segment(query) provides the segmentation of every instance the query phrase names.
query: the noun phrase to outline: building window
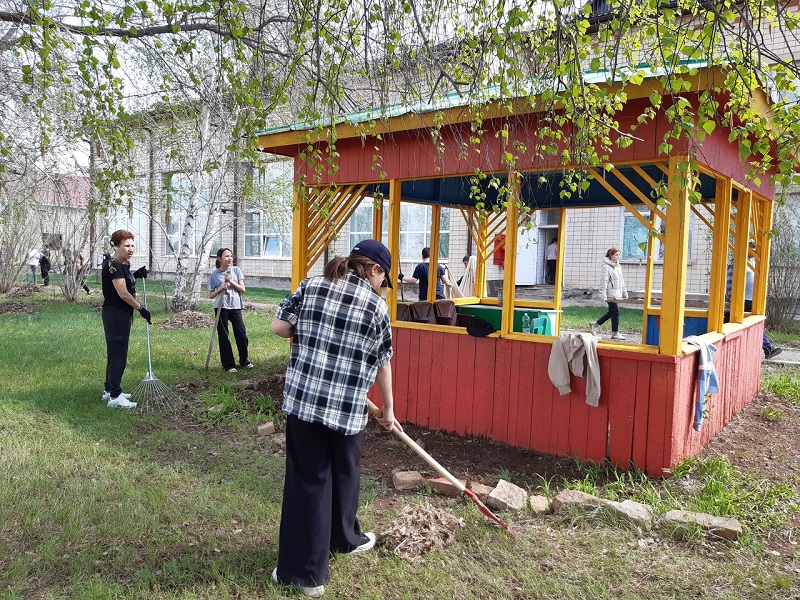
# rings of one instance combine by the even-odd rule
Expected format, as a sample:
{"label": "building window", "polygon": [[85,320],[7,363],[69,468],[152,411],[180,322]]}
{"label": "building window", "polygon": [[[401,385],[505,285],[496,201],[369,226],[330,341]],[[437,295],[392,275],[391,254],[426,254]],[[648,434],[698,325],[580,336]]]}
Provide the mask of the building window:
{"label": "building window", "polygon": [[245,216],[245,232],[244,241],[245,257],[291,258],[291,225],[290,214],[288,219],[278,220],[269,217],[265,212],[255,207],[249,206]]}
{"label": "building window", "polygon": [[[661,241],[656,237],[650,237],[648,230],[630,211],[623,209],[622,239],[621,252],[622,250],[621,261],[638,261],[642,262],[646,259],[648,238],[655,242],[655,263],[663,263],[664,257],[664,247]],[[694,214],[690,214],[688,260],[692,258],[692,244],[694,224]],[[656,217],[656,224],[662,237],[665,235],[666,229],[665,224],[662,219]],[[645,207],[637,209],[648,220],[651,212]]]}
{"label": "building window", "polygon": [[259,203],[250,203],[245,210],[245,224],[244,249],[246,257],[291,258],[292,252],[291,238],[292,230],[292,212],[293,166],[291,161],[275,161],[263,165],[257,173],[254,182],[255,197],[268,199]]}
{"label": "building window", "polygon": [[149,204],[145,178],[137,178],[132,187],[132,195],[128,203],[115,207],[109,215],[109,234],[120,229],[127,230],[134,234],[135,255],[147,255],[149,242]]}
{"label": "building window", "polygon": [[[400,261],[420,261],[422,248],[430,245],[430,237],[432,213],[432,206],[409,203],[401,203],[400,216]],[[366,201],[357,208],[350,221],[350,249],[362,240],[371,238],[374,211],[372,202]],[[449,260],[450,225],[451,208],[442,208],[440,217],[439,260]],[[384,234],[383,243],[387,243],[388,221],[388,207],[384,208],[382,230]]]}

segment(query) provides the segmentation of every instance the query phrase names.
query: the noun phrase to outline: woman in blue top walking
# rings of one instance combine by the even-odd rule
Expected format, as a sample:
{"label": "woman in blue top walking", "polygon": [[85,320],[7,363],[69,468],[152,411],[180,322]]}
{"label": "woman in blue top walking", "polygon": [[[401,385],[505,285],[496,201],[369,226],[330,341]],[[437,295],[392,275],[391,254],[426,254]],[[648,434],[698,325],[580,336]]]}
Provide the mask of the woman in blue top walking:
{"label": "woman in blue top walking", "polygon": [[234,257],[232,251],[227,248],[222,248],[217,251],[216,268],[211,274],[208,284],[209,298],[214,299],[215,314],[220,310],[217,327],[220,357],[223,369],[234,374],[237,370],[232,348],[229,338],[228,323],[231,322],[239,356],[239,365],[243,368],[254,368],[248,357],[248,346],[249,342],[242,316],[243,305],[242,294],[246,292],[243,273],[239,267],[233,265]]}

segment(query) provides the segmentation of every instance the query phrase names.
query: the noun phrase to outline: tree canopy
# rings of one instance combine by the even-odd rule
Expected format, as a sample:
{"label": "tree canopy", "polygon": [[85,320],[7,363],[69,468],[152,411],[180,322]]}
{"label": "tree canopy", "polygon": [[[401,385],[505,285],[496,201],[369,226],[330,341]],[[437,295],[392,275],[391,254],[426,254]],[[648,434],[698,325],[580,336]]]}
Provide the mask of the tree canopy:
{"label": "tree canopy", "polygon": [[[665,103],[662,94],[653,94],[639,121],[644,123],[664,107],[673,125],[663,142],[665,151],[682,136],[708,134],[721,124],[731,128],[731,140],[751,164],[754,178],[775,171],[780,184],[795,179],[800,139],[800,112],[797,105],[798,69],[796,56],[799,15],[793,4],[769,0],[698,2],[686,0],[594,0],[585,4],[565,0],[517,1],[453,0],[301,1],[141,0],[6,0],[0,9],[0,118],[0,181],[19,168],[20,146],[46,148],[55,135],[73,140],[97,139],[103,147],[98,179],[115,189],[131,174],[124,158],[132,146],[126,127],[137,111],[202,105],[211,94],[222,95],[232,140],[248,139],[267,124],[290,120],[324,119],[350,111],[402,102],[429,101],[453,93],[474,98],[475,103],[526,96],[541,109],[541,147],[517,148],[516,152],[559,153],[566,168],[600,164],[611,143],[633,143],[635,131],[621,131],[616,118],[630,88],[653,76],[677,101]],[[689,77],[700,63],[724,69],[725,83],[702,94],[697,105],[679,99],[690,88]],[[760,114],[751,103],[754,88],[765,88],[773,102],[771,114]],[[604,72],[622,83],[612,90],[592,84],[584,75],[587,70]],[[575,139],[560,140],[559,123],[576,123]],[[482,133],[479,115],[472,126],[476,137]],[[237,152],[250,152],[249,144],[239,144]]]}

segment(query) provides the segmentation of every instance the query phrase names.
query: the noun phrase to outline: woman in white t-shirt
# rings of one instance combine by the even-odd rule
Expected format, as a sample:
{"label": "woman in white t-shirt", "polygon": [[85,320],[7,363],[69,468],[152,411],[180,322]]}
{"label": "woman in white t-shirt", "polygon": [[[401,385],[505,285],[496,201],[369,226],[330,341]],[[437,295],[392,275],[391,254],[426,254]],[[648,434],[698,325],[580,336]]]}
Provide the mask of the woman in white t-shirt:
{"label": "woman in white t-shirt", "polygon": [[223,369],[234,374],[237,370],[232,348],[229,338],[228,323],[231,323],[239,357],[239,366],[243,368],[254,368],[248,357],[248,339],[242,316],[243,305],[242,294],[246,291],[243,274],[240,268],[233,265],[234,257],[231,250],[227,248],[221,248],[217,253],[216,268],[211,274],[208,284],[209,298],[214,299],[215,314],[220,311],[217,328],[220,356]]}

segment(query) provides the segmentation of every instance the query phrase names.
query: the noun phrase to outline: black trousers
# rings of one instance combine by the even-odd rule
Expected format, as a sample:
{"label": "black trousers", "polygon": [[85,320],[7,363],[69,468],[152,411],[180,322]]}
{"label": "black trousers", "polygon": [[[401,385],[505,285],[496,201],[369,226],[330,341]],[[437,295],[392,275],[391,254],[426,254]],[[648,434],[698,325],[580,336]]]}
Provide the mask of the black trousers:
{"label": "black trousers", "polygon": [[347,436],[318,423],[308,423],[290,414],[287,420],[286,438],[287,444],[286,470],[280,530],[277,572],[279,580],[283,583],[310,587],[324,584],[329,578],[328,564],[330,552],[350,552],[362,543],[360,524],[356,515],[359,502],[361,461],[364,432]]}
{"label": "black trousers", "polygon": [[130,334],[133,318],[132,313],[120,308],[105,305],[102,309],[102,318],[107,349],[106,375],[104,389],[109,392],[112,398],[116,398],[122,391],[121,382],[127,362]]}
{"label": "black trousers", "polygon": [[617,302],[607,302],[608,306],[608,310],[602,317],[597,320],[597,324],[601,325],[606,322],[610,318],[611,320],[612,332],[617,332],[619,327],[619,310]]}
{"label": "black trousers", "polygon": [[547,260],[547,273],[546,277],[547,279],[546,283],[551,284],[555,282],[556,268],[557,260]]}
{"label": "black trousers", "polygon": [[[239,356],[239,363],[242,367],[249,362],[248,351],[248,339],[242,315],[242,310],[238,309],[222,309],[217,328],[218,334],[220,356],[222,367],[227,370],[236,366],[231,343],[229,337],[228,322],[232,325],[233,332]],[[215,313],[219,309],[215,309]]]}
{"label": "black trousers", "polygon": [[49,284],[49,270],[47,269],[41,269],[41,273],[44,286],[48,286]]}

